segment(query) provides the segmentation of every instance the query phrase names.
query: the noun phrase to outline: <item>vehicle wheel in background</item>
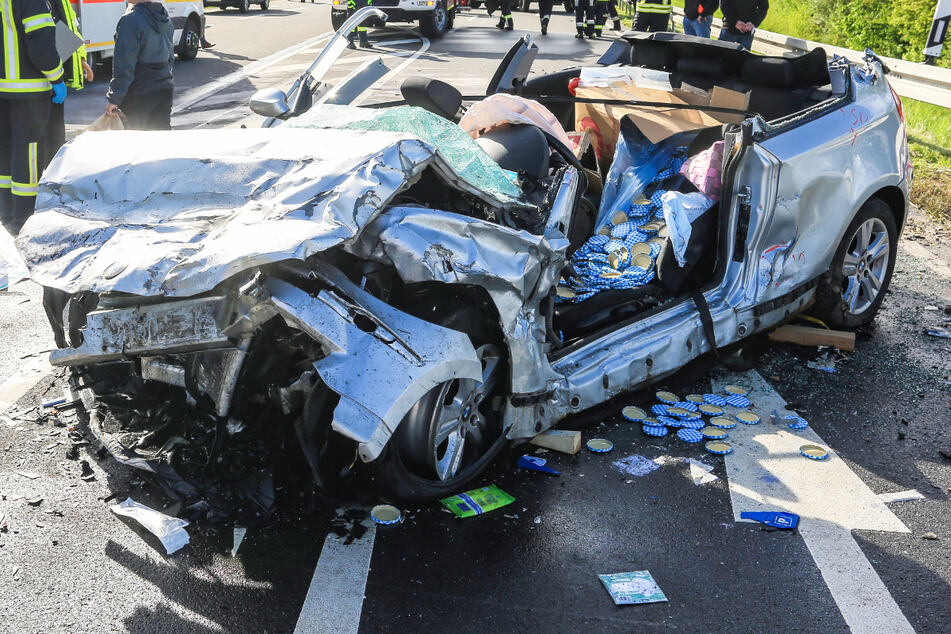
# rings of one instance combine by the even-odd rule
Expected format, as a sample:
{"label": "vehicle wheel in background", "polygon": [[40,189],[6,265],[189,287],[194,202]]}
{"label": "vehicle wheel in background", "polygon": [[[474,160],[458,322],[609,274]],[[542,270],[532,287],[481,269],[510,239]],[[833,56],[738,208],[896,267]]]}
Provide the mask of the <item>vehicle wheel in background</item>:
{"label": "vehicle wheel in background", "polygon": [[832,328],[853,328],[870,323],[879,309],[888,288],[895,264],[897,245],[897,230],[894,217],[888,205],[880,198],[872,198],[864,203],[847,230],[843,239],[836,251],[829,270],[820,281],[816,294],[816,301],[813,312]]}
{"label": "vehicle wheel in background", "polygon": [[262,0],[260,4],[260,10],[263,11],[267,11],[269,7],[270,1],[268,0]]}
{"label": "vehicle wheel in background", "polygon": [[240,13],[247,13],[249,9],[250,4],[250,0],[238,0],[237,8]]}
{"label": "vehicle wheel in background", "polygon": [[449,10],[448,19],[447,31],[454,29],[454,21],[456,14],[456,9]]}
{"label": "vehicle wheel in background", "polygon": [[181,61],[188,61],[192,60],[197,56],[200,45],[200,39],[199,28],[195,20],[190,18],[186,22],[182,36],[181,47],[178,53],[178,59]]}
{"label": "vehicle wheel in background", "polygon": [[449,13],[443,1],[439,1],[432,12],[425,16],[419,19],[419,23],[422,34],[426,37],[432,39],[437,39],[442,37],[449,29]]}

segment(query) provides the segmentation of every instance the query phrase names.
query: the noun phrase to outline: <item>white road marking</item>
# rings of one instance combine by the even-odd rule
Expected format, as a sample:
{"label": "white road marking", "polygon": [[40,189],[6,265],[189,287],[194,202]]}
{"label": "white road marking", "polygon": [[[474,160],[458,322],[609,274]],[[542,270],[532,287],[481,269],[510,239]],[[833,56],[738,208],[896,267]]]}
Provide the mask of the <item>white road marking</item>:
{"label": "white road marking", "polygon": [[908,529],[839,457],[829,448],[830,457],[823,462],[811,461],[799,455],[799,447],[804,444],[828,445],[810,428],[798,431],[771,425],[769,415],[772,409],[783,411],[786,403],[756,371],[714,379],[714,390],[722,392],[723,386],[733,383],[747,386],[751,391],[750,398],[763,422],[752,426],[740,424],[729,434],[735,451],[725,457],[735,521],[740,521],[742,511],[782,510],[798,514],[800,518],[799,530],[847,624],[853,633],[876,632],[915,632],[853,537],[850,530],[859,529],[909,533]]}
{"label": "white road marking", "polygon": [[173,115],[190,107],[223,89],[278,63],[291,56],[322,43],[331,37],[334,33],[324,33],[276,52],[264,58],[250,63],[235,71],[206,84],[187,90],[175,99],[175,104],[172,110]]}
{"label": "white road marking", "polygon": [[930,251],[916,242],[908,240],[903,240],[898,243],[900,248],[920,261],[939,275],[947,279],[951,280],[951,267],[944,264]]}
{"label": "white road marking", "polygon": [[363,536],[348,545],[343,544],[344,539],[333,534],[327,536],[299,618],[295,630],[295,634],[318,632],[325,634],[348,634],[357,632],[361,618],[364,596],[375,540],[375,525],[371,525]]}
{"label": "white road marking", "polygon": [[17,373],[0,383],[0,414],[8,409],[40,380],[52,370],[45,353],[37,357],[32,357]]}

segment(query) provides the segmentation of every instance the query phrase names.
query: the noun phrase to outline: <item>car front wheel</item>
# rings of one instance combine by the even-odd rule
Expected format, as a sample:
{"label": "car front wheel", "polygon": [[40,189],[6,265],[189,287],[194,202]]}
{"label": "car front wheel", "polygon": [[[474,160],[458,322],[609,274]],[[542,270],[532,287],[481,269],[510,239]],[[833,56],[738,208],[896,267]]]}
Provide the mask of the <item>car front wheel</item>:
{"label": "car front wheel", "polygon": [[200,45],[200,36],[197,24],[194,20],[190,19],[186,22],[182,36],[181,47],[178,57],[180,61],[187,61],[192,60],[197,56]]}
{"label": "car front wheel", "polygon": [[249,9],[250,4],[250,0],[240,0],[237,6],[239,13],[247,13]]}
{"label": "car front wheel", "polygon": [[835,254],[829,271],[821,281],[817,290],[816,313],[830,326],[836,328],[854,328],[870,323],[879,309],[888,288],[894,268],[897,248],[897,230],[894,217],[886,202],[873,197],[862,206],[847,231]]}

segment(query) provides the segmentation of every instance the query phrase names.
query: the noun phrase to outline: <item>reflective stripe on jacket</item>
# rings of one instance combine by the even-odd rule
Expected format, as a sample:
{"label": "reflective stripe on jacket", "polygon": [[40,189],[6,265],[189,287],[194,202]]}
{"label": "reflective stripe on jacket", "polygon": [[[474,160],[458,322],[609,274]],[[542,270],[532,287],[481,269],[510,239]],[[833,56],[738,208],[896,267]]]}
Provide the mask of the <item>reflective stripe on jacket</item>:
{"label": "reflective stripe on jacket", "polygon": [[[86,48],[82,44],[64,63],[64,76],[67,86],[79,90],[83,88],[85,75],[82,63],[86,58]],[[50,8],[54,22],[63,22],[80,40],[84,40],[79,27],[78,19],[69,0],[50,0]]]}
{"label": "reflective stripe on jacket", "polygon": [[636,11],[642,13],[670,14],[672,11],[671,0],[640,0],[636,5]]}
{"label": "reflective stripe on jacket", "polygon": [[0,98],[26,98],[49,92],[52,84],[62,80],[64,71],[55,47],[55,25],[45,0],[0,0],[0,68]]}

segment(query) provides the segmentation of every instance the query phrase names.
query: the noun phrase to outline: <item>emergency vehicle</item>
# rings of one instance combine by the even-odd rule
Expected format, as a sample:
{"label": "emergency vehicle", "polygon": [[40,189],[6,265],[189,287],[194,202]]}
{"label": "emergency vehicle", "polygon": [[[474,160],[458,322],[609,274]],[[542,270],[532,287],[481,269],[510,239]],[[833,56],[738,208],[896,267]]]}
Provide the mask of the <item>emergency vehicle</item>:
{"label": "emergency vehicle", "polygon": [[[457,9],[457,0],[373,0],[368,5],[386,12],[386,24],[398,22],[418,22],[422,35],[432,39],[440,38],[452,29]],[[332,0],[331,19],[333,29],[337,31],[348,17],[348,0]],[[384,22],[376,19],[369,19],[363,26],[382,27]]]}
{"label": "emergency vehicle", "polygon": [[[70,0],[73,8],[80,21],[80,28],[91,63],[101,63],[113,56],[115,30],[119,19],[125,12],[127,8],[126,0]],[[174,27],[173,40],[178,59],[186,62],[196,57],[205,25],[205,19],[202,0],[163,0]]]}

